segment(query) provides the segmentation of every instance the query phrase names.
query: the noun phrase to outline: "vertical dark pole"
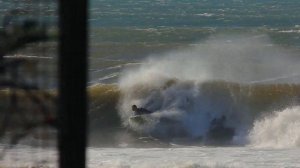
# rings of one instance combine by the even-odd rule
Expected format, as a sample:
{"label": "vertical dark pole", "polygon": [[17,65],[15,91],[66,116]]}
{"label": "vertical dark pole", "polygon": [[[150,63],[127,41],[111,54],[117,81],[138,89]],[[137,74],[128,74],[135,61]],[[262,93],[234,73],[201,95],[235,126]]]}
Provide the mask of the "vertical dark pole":
{"label": "vertical dark pole", "polygon": [[59,27],[60,31],[59,58],[59,108],[58,113],[59,135],[58,146],[60,154],[59,155],[59,164],[60,168],[84,168],[86,160],[86,146],[87,138],[86,140],[87,118],[87,97],[86,93],[87,71],[87,24],[87,0],[59,0]]}

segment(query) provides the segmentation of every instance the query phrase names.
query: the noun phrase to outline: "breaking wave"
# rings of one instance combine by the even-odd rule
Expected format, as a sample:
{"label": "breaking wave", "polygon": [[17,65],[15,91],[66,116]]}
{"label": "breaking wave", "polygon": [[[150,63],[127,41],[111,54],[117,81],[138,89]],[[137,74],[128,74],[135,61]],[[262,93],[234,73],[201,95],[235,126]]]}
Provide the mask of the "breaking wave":
{"label": "breaking wave", "polygon": [[[137,68],[125,70],[122,74],[118,85],[97,85],[90,88],[93,95],[91,108],[93,119],[97,119],[109,125],[121,125],[138,133],[173,142],[183,138],[189,142],[190,140],[208,144],[221,140],[221,145],[226,139],[226,144],[249,144],[258,145],[259,137],[264,138],[265,142],[273,138],[267,135],[271,130],[265,131],[266,135],[262,136],[269,123],[260,121],[265,117],[272,122],[277,122],[271,116],[279,111],[285,111],[299,103],[300,84],[298,86],[299,59],[289,51],[272,45],[266,36],[225,37],[213,37],[209,40],[182,51],[174,51],[158,57],[152,56]],[[154,112],[147,117],[145,124],[132,123],[129,118],[134,114],[130,107],[134,104]],[[223,128],[234,130],[231,136],[232,130],[211,139],[211,124],[214,119],[220,119],[224,115],[226,119]],[[285,131],[293,131],[294,125],[288,125]],[[291,146],[297,146],[297,137],[295,141]],[[299,136],[299,132],[294,132],[294,137]],[[93,91],[101,88],[101,92]],[[96,121],[92,123],[102,123]]]}
{"label": "breaking wave", "polygon": [[254,125],[249,135],[250,143],[251,146],[260,147],[284,148],[291,147],[300,147],[300,107],[298,106],[287,108],[281,111],[277,111],[273,113],[269,116],[265,117],[262,119],[255,121]]}
{"label": "breaking wave", "polygon": [[[158,86],[141,85],[136,85],[127,90],[130,94],[121,90],[117,85],[96,85],[89,88],[91,105],[90,116],[91,128],[94,129],[98,127],[104,128],[111,127],[126,127],[143,134],[152,136],[174,142],[182,137],[188,140],[203,142],[209,130],[210,124],[213,119],[218,118],[225,115],[227,119],[225,123],[226,127],[235,128],[235,134],[229,144],[234,145],[248,144],[252,146],[261,147],[286,147],[299,146],[299,141],[300,133],[298,128],[300,123],[299,112],[299,106],[294,106],[297,102],[300,91],[300,85],[280,84],[270,84],[266,85],[250,84],[240,84],[221,81],[214,81],[201,83],[190,81],[180,81],[177,79],[167,79]],[[145,108],[155,112],[151,114],[151,120],[147,124],[141,125],[130,122],[129,118],[133,115],[131,108],[132,103]]]}

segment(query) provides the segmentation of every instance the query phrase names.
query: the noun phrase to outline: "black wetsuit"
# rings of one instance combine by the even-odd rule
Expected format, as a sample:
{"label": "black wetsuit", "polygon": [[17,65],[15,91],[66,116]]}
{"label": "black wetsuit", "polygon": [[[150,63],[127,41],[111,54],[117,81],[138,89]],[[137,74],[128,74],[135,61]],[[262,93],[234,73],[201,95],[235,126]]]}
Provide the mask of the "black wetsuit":
{"label": "black wetsuit", "polygon": [[148,114],[152,113],[152,112],[146,109],[142,108],[137,108],[136,112],[135,110],[135,115],[139,115]]}

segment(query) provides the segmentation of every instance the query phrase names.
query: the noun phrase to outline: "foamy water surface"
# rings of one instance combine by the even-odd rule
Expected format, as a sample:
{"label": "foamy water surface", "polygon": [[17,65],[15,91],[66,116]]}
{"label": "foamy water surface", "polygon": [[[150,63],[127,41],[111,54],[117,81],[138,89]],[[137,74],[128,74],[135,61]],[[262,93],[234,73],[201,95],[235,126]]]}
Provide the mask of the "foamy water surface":
{"label": "foamy water surface", "polygon": [[[279,167],[300,167],[300,163],[299,158],[300,148],[289,148],[281,149],[263,148],[241,147],[182,147],[178,148],[88,148],[88,158],[87,164],[89,168],[154,168],[158,167],[169,168],[192,168],[205,167],[209,168],[222,167],[234,167],[238,168],[243,167],[255,168],[260,167],[268,167],[272,168]],[[0,166],[12,168],[21,167],[32,167],[37,166],[53,168],[57,167],[57,156],[55,150],[51,149],[43,149],[29,148],[24,146],[9,150],[5,156],[0,162]]]}

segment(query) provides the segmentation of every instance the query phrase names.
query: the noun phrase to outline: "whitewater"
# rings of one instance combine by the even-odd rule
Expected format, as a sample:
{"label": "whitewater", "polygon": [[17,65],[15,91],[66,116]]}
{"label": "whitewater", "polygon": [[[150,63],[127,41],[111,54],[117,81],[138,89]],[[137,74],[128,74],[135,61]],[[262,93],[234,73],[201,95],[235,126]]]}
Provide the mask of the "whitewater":
{"label": "whitewater", "polygon": [[[275,123],[260,123],[262,119],[274,121],[271,116],[276,115],[287,117],[286,115],[278,115],[284,113],[294,113],[288,116],[294,119],[291,126],[273,128],[281,130],[281,134],[291,131],[290,135],[273,135],[289,139],[292,135],[297,137],[289,143],[296,147],[299,142],[299,131],[295,130],[299,123],[297,115],[299,99],[299,86],[293,83],[299,78],[288,74],[296,74],[299,70],[296,57],[284,49],[268,46],[270,42],[266,36],[224,36],[216,37],[182,51],[171,52],[162,57],[150,57],[140,67],[127,70],[121,77],[119,86],[121,94],[118,106],[119,114],[125,127],[160,138],[171,139],[184,137],[190,139],[206,139],[213,119],[226,117],[225,127],[234,129],[235,133],[229,144],[247,144],[249,139],[247,136],[259,136],[253,134],[267,134],[275,130],[262,132],[265,128]],[[134,113],[130,110],[132,103],[152,111],[151,117],[152,121],[142,125],[136,125],[128,120]],[[279,119],[279,125],[291,122],[288,117],[287,119]],[[280,78],[274,76],[285,76]]]}
{"label": "whitewater", "polygon": [[[119,84],[99,84],[90,86],[88,90],[90,97],[90,144],[87,150],[87,165],[92,168],[155,167],[163,167],[167,168],[176,167],[180,168],[203,167],[300,167],[300,163],[298,159],[300,152],[300,112],[299,99],[300,87],[298,83],[299,60],[292,50],[272,45],[267,36],[259,36],[239,35],[237,36],[216,36],[206,41],[195,44],[183,50],[171,51],[159,56],[151,55],[135,66],[126,68],[119,77]],[[51,167],[57,167],[57,152],[54,146],[44,148],[20,142],[20,144],[6,151],[0,163],[4,167],[34,167],[38,166]],[[234,134],[225,139],[212,138],[208,136],[212,120],[222,116],[226,116],[225,127],[234,129]],[[129,121],[129,117],[133,115],[131,108],[132,104],[152,110],[151,121],[144,125],[137,125]],[[23,155],[27,152],[31,155]]]}
{"label": "whitewater", "polygon": [[[239,147],[175,147],[171,148],[89,148],[87,151],[87,167],[94,168],[154,168],[158,167],[169,168],[232,168],[248,167],[251,168],[280,167],[293,168],[300,167],[299,158],[299,149],[292,148],[280,149],[263,148]],[[55,150],[34,149],[27,147],[20,147],[11,150],[8,152],[6,157],[0,161],[1,166],[10,168],[23,167],[33,167],[37,166],[49,168],[53,168],[58,167],[56,163],[57,159]],[[24,155],[24,152],[31,154],[32,156]]]}
{"label": "whitewater", "polygon": [[[299,59],[292,51],[271,44],[267,36],[236,35],[238,36],[216,36],[206,41],[195,44],[183,50],[171,51],[159,56],[152,55],[132,67],[127,67],[120,76],[118,84],[98,84],[90,86],[88,90],[90,97],[90,143],[87,152],[87,166],[93,168],[121,168],[126,167],[139,168],[162,167],[169,168],[212,167],[300,167],[300,163],[298,159],[300,152],[300,112],[299,99],[300,87],[298,83]],[[53,148],[41,148],[23,145],[19,145],[7,151],[0,163],[3,167],[32,167],[40,165],[48,167],[57,167],[57,151]],[[234,129],[234,135],[227,138],[209,138],[208,136],[212,120],[222,116],[226,116],[225,127]],[[129,118],[134,114],[131,108],[132,104],[152,110],[151,119],[147,124],[139,125],[130,122]],[[22,155],[29,152],[31,155]]]}

